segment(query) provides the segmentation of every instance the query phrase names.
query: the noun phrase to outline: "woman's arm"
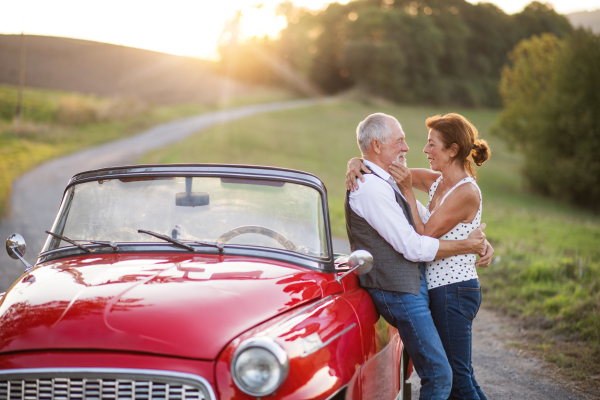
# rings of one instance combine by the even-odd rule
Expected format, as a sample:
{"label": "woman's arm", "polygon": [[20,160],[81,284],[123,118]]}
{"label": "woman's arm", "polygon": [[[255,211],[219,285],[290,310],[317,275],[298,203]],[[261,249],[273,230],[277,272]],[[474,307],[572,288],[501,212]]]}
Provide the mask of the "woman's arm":
{"label": "woman's arm", "polygon": [[[346,184],[346,189],[352,191],[358,189],[357,182],[359,178],[363,183],[364,181],[362,174],[363,171],[369,173],[372,171],[364,164],[362,158],[353,158],[347,163]],[[430,187],[440,175],[440,173],[426,169],[418,168],[409,169],[412,176],[412,187],[425,192],[428,193]]]}
{"label": "woman's arm", "polygon": [[431,186],[439,177],[441,173],[427,169],[421,168],[409,168],[412,176],[412,188],[428,193]]}

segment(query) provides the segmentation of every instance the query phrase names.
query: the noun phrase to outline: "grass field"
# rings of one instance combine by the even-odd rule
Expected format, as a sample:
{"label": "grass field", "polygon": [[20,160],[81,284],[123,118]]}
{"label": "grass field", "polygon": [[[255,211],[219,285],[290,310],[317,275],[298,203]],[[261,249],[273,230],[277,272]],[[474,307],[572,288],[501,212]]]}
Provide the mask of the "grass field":
{"label": "grass field", "polygon": [[[549,360],[554,361],[573,377],[583,379],[600,374],[600,217],[529,193],[525,190],[519,173],[521,158],[506,151],[502,143],[487,134],[497,115],[497,111],[417,107],[379,106],[340,100],[336,103],[254,116],[250,118],[214,127],[182,142],[146,155],[140,162],[145,163],[217,162],[269,165],[304,170],[315,174],[323,180],[328,190],[333,235],[346,237],[343,211],[345,165],[349,158],[360,155],[355,141],[355,129],[358,122],[371,113],[380,111],[396,116],[402,124],[411,148],[407,156],[409,165],[415,167],[429,167],[422,150],[428,136],[424,124],[426,116],[453,111],[466,115],[479,129],[482,137],[488,140],[492,149],[492,158],[478,170],[484,201],[483,221],[489,224],[486,233],[496,250],[494,265],[479,271],[484,291],[484,304],[522,317],[550,331],[568,335],[570,341],[576,340],[578,347],[566,351],[549,337],[542,337],[539,344]],[[422,192],[418,197],[424,203],[427,196]]]}
{"label": "grass field", "polygon": [[17,103],[17,89],[10,86],[0,85],[0,217],[6,212],[10,192],[11,182],[20,175],[44,161],[82,149],[138,133],[147,128],[166,121],[223,108],[229,108],[242,105],[288,99],[293,98],[289,93],[271,90],[258,90],[253,94],[214,104],[190,104],[156,107],[130,99],[108,99],[63,92],[28,88],[23,92],[23,106],[22,121],[18,128],[13,120]]}

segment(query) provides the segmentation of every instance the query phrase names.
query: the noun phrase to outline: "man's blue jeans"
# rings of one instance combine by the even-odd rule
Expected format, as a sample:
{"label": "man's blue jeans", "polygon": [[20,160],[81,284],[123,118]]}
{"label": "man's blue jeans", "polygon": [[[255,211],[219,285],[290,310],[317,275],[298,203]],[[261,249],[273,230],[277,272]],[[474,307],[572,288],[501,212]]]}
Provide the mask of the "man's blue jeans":
{"label": "man's blue jeans", "polygon": [[472,322],[478,312],[481,302],[481,290],[477,278],[467,281],[455,283],[435,288],[429,291],[431,310],[434,322],[445,349],[453,374],[453,379],[450,399],[477,400],[487,400],[475,379],[471,361],[472,335]]}
{"label": "man's blue jeans", "polygon": [[368,289],[377,309],[387,322],[398,329],[401,338],[406,348],[421,381],[420,399],[441,399],[445,400],[449,397],[452,385],[452,372],[443,346],[433,321],[429,307],[429,300],[423,266],[421,266],[421,288],[418,296],[408,293],[394,292],[370,288]]}

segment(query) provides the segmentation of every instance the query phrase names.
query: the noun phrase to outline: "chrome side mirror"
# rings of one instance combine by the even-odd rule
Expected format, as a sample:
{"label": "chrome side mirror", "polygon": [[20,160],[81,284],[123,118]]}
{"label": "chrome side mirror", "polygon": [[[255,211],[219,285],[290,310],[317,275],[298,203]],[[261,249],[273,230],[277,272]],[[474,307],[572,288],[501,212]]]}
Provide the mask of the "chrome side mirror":
{"label": "chrome side mirror", "polygon": [[372,269],[373,263],[373,257],[368,251],[364,250],[356,250],[349,256],[347,262],[340,265],[347,265],[350,269],[340,276],[336,275],[336,281],[340,284],[342,279],[350,273],[355,272],[359,275],[363,275],[368,273]]}
{"label": "chrome side mirror", "polygon": [[6,249],[9,256],[14,259],[19,259],[25,264],[26,268],[24,272],[29,273],[34,267],[28,263],[23,257],[26,251],[26,244],[24,239],[20,234],[16,234],[16,233],[9,236],[6,243]]}

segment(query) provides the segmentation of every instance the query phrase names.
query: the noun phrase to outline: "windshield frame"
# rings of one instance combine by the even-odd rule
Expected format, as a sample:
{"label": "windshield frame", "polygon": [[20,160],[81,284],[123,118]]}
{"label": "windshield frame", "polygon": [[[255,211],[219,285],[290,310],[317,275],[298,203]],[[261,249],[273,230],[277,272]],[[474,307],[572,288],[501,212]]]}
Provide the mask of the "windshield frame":
{"label": "windshield frame", "polygon": [[[325,272],[335,272],[334,259],[326,188],[321,180],[312,174],[295,170],[274,167],[243,165],[219,164],[166,164],[162,165],[141,165],[106,168],[78,173],[70,179],[65,189],[59,210],[60,213],[70,188],[78,184],[106,179],[158,177],[218,177],[252,179],[294,183],[312,188],[319,192],[322,204],[325,239],[327,250],[327,257],[319,258],[279,249],[228,244],[223,255],[230,256],[247,256],[278,260]],[[162,243],[130,242],[126,244],[119,243],[119,249],[116,253],[111,249],[98,245],[87,245],[95,255],[121,253],[178,253],[182,252],[192,254],[219,254],[219,249],[187,243],[196,249],[194,253],[168,242]],[[60,258],[77,255],[90,254],[72,246],[67,246],[53,249],[39,254],[37,264]]]}

